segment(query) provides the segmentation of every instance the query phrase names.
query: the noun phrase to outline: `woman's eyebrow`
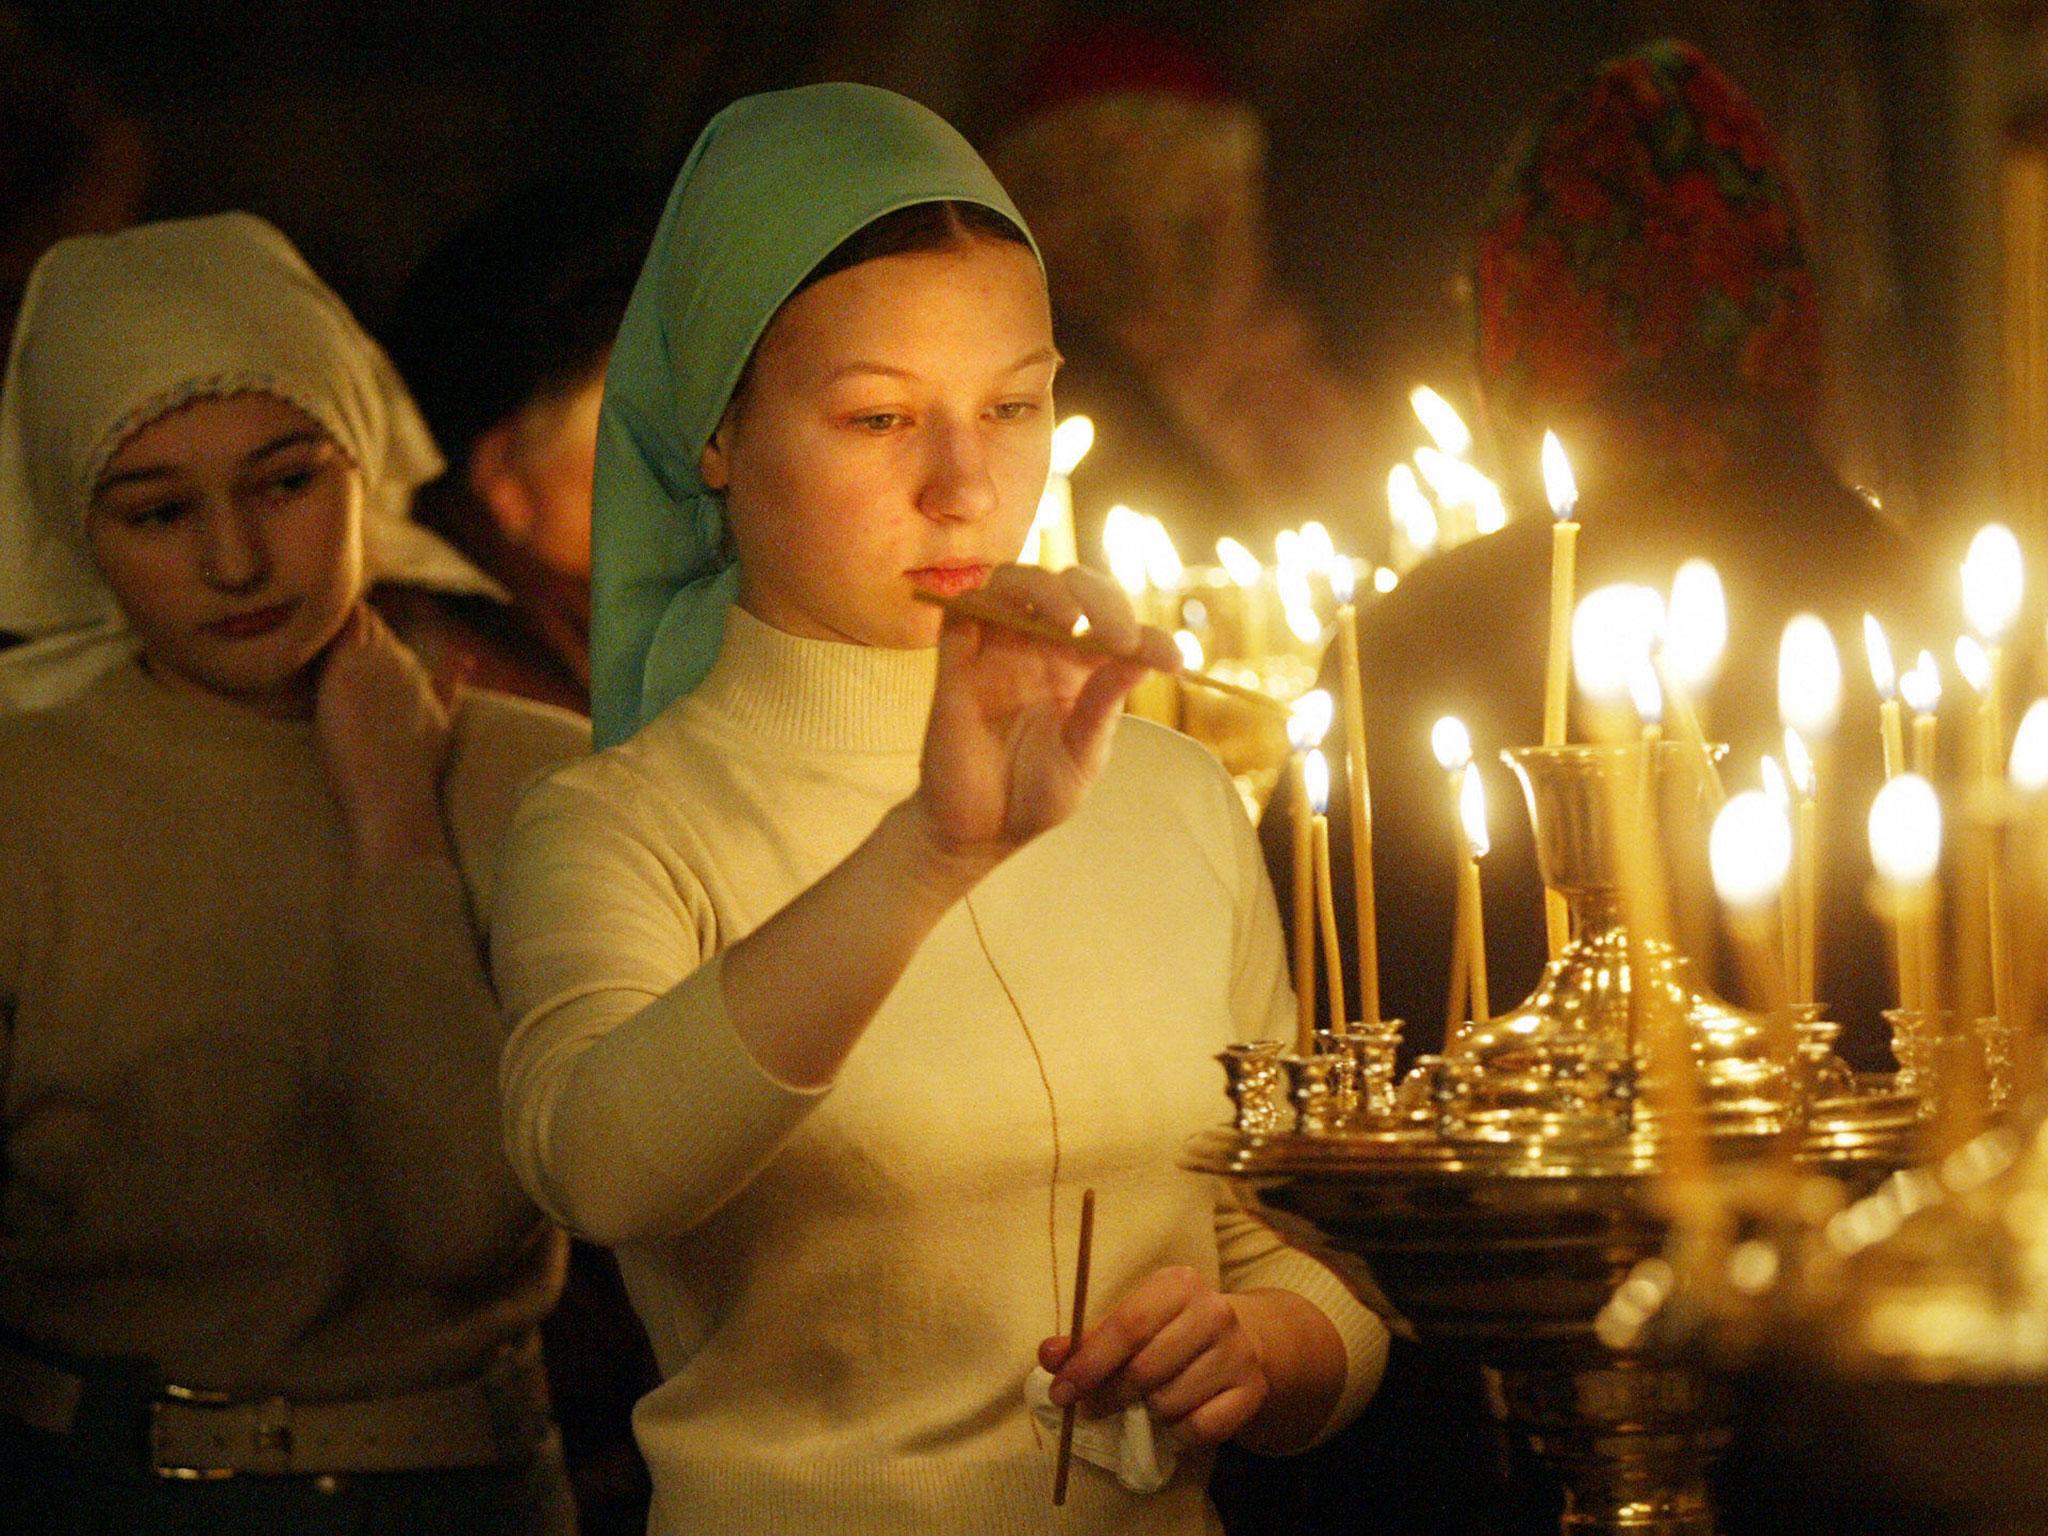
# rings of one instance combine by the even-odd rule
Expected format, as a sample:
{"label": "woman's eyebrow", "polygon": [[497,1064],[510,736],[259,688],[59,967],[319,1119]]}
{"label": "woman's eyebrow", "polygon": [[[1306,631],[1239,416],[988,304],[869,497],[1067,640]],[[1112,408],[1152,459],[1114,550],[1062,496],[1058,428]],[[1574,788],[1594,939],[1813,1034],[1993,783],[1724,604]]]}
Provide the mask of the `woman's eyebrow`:
{"label": "woman's eyebrow", "polygon": [[[854,360],[841,365],[826,375],[824,382],[829,384],[852,375],[873,375],[914,381],[922,376],[912,370],[878,361]],[[1064,360],[1056,349],[1048,346],[1035,349],[1012,363],[1004,372],[1006,376],[1037,365],[1058,364]]]}
{"label": "woman's eyebrow", "polygon": [[[106,476],[95,488],[93,494],[96,498],[111,490],[128,485],[173,478],[182,466],[159,464],[141,466]],[[284,450],[305,444],[319,444],[328,440],[326,434],[318,429],[293,429],[269,441],[244,456],[243,464],[254,464]]]}
{"label": "woman's eyebrow", "polygon": [[318,445],[328,441],[327,434],[316,428],[301,428],[284,433],[251,452],[245,458],[244,462],[253,464],[286,449],[308,444]]}

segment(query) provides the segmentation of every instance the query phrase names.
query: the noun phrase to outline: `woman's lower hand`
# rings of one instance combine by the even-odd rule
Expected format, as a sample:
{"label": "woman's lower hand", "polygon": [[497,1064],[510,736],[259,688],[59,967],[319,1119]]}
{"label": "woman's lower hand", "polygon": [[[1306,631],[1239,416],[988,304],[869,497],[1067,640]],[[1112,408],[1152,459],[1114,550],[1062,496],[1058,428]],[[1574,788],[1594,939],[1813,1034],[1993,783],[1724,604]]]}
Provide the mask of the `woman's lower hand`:
{"label": "woman's lower hand", "polygon": [[924,746],[918,802],[935,843],[945,852],[1000,857],[1070,816],[1107,760],[1115,723],[1125,698],[1149,669],[1179,670],[1179,656],[1169,636],[1138,624],[1124,593],[1101,574],[1079,567],[1058,574],[1023,565],[997,569],[984,590],[989,599],[1040,624],[1070,632],[1080,620],[1107,654],[1092,654],[978,621],[949,616],[940,634],[938,684]]}
{"label": "woman's lower hand", "polygon": [[417,857],[447,857],[448,846],[439,808],[440,782],[452,741],[453,686],[440,684],[369,606],[359,603],[323,656],[315,703],[315,735],[330,789],[340,807],[358,867],[376,867]]}
{"label": "woman's lower hand", "polygon": [[1142,1401],[1154,1419],[1174,1427],[1179,1438],[1189,1444],[1214,1445],[1236,1437],[1265,1406],[1271,1387],[1253,1331],[1241,1316],[1235,1298],[1217,1291],[1196,1269],[1177,1267],[1153,1272],[1082,1336],[1077,1350],[1064,1335],[1046,1339],[1039,1348],[1039,1363],[1056,1374],[1049,1395],[1058,1407],[1075,1401],[1090,1416],[1113,1414]]}

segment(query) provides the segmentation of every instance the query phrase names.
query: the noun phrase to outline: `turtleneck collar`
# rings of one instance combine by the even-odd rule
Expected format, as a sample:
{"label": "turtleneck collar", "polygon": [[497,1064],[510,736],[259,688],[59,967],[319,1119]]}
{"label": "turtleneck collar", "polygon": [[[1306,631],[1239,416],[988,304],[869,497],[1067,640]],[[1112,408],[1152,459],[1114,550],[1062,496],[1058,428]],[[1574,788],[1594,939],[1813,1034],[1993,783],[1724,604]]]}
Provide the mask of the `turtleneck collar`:
{"label": "turtleneck collar", "polygon": [[899,649],[796,637],[759,620],[735,604],[727,610],[722,647],[715,665],[691,696],[693,702],[773,741],[834,751],[887,753],[920,750],[936,680],[937,648]]}

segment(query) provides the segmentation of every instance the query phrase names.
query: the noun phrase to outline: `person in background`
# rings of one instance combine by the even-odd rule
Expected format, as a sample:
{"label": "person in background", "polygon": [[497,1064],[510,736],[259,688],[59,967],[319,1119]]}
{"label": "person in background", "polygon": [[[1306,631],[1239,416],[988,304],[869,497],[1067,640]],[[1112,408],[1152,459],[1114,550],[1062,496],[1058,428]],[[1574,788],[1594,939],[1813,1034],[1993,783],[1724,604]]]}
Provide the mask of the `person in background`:
{"label": "person in background", "polygon": [[[1475,368],[1504,463],[1531,479],[1546,428],[1566,446],[1580,488],[1577,592],[1625,579],[1667,590],[1680,562],[1702,556],[1718,566],[1731,616],[1720,682],[1703,702],[1712,735],[1732,745],[1723,773],[1730,788],[1755,787],[1759,754],[1783,752],[1777,709],[1777,646],[1786,620],[1809,608],[1828,620],[1846,663],[1845,725],[1835,737],[1819,995],[1847,1027],[1841,1049],[1858,1066],[1889,1065],[1878,1011],[1888,1003],[1883,936],[1862,895],[1868,868],[1862,821],[1881,777],[1877,729],[1854,730],[1863,612],[1877,612],[1899,646],[1927,644],[1910,540],[1866,498],[1839,482],[1813,439],[1823,362],[1803,211],[1773,137],[1739,87],[1688,43],[1661,40],[1611,62],[1559,94],[1515,139],[1498,173],[1474,244]],[[1454,809],[1429,743],[1433,721],[1449,713],[1467,722],[1488,788],[1492,849],[1484,864],[1486,937],[1494,1011],[1505,1012],[1530,992],[1548,955],[1542,891],[1522,794],[1496,753],[1541,741],[1552,522],[1525,487],[1522,514],[1505,529],[1425,562],[1360,617],[1384,1013],[1405,1020],[1408,1053],[1441,1048],[1454,910]],[[1334,1506],[1337,1456],[1395,1493],[1372,1531],[1542,1529],[1547,1501],[1470,1474],[1500,1461],[1478,1430],[1483,1400],[1476,1379],[1399,1347],[1383,1398],[1320,1472]],[[1288,809],[1276,803],[1262,824],[1269,869],[1286,867]],[[1334,797],[1332,838],[1349,840],[1348,808]],[[1352,931],[1349,881],[1340,886],[1340,932]],[[1342,720],[1325,744],[1343,772]],[[1576,698],[1572,739],[1588,739]],[[1418,1436],[1417,1413],[1441,1420]],[[1712,898],[1694,873],[1695,901]]]}
{"label": "person in background", "polygon": [[60,241],[30,278],[0,402],[0,624],[28,638],[0,656],[0,692],[47,706],[0,715],[0,1504],[9,1530],[48,1533],[359,1531],[555,1536],[575,1528],[535,1335],[561,1284],[563,1240],[520,1191],[496,1143],[499,1022],[480,950],[495,848],[524,784],[588,747],[579,717],[505,696],[441,687],[362,601],[372,577],[445,579],[461,562],[407,516],[414,489],[442,468],[431,438],[389,361],[274,227],[243,213]]}
{"label": "person in background", "polygon": [[1163,517],[1190,561],[1209,561],[1217,537],[1227,534],[1263,547],[1280,528],[1314,517],[1341,527],[1381,528],[1376,479],[1365,459],[1359,394],[1333,370],[1301,306],[1275,283],[1264,206],[1265,128],[1205,56],[1171,34],[1111,21],[1085,27],[1055,43],[1035,69],[1024,112],[993,142],[989,162],[1031,223],[1046,256],[1062,353],[1061,412],[1094,418],[1097,443],[1073,476],[1082,559],[1100,565],[1099,528],[1109,504],[1120,502]]}
{"label": "person in background", "polygon": [[453,469],[421,493],[418,514],[502,586],[502,593],[450,595],[395,588],[377,595],[378,607],[400,635],[432,665],[460,668],[483,685],[587,711],[591,485],[604,366],[653,224],[615,179],[579,178],[524,186],[505,195],[461,227],[423,261],[395,305],[384,337]]}
{"label": "person in background", "polygon": [[[1218,1442],[1295,1451],[1341,1422],[1373,1388],[1386,1334],[1330,1267],[1287,1245],[1225,1186],[1176,1168],[1184,1138],[1228,1111],[1211,1054],[1289,1018],[1277,918],[1252,831],[1219,764],[1189,741],[1118,714],[1144,669],[1176,657],[1103,576],[1014,566],[1049,470],[1056,353],[1043,272],[1014,207],[963,138],[930,112],[886,90],[829,84],[741,99],[706,128],[677,182],[608,366],[596,481],[592,756],[529,795],[505,848],[490,948],[512,1034],[503,1063],[506,1144],[529,1189],[567,1225],[615,1246],[665,1375],[634,1418],[654,1479],[653,1529],[734,1533],[928,1531],[1215,1532],[1204,1484]],[[975,592],[1020,619],[1091,624],[1111,657],[940,614],[927,600]],[[1066,1318],[1083,1188],[1100,1192],[1086,1326],[1070,1340]],[[1060,1409],[1086,1402],[1090,1425],[1063,1514],[1049,1507]]]}
{"label": "person in background", "polygon": [[[616,181],[579,178],[524,186],[499,198],[427,256],[402,293],[385,329],[386,343],[453,469],[421,490],[416,514],[503,585],[503,594],[450,594],[386,585],[372,599],[402,640],[436,668],[458,669],[475,683],[587,713],[591,489],[605,364],[652,229]],[[575,1240],[562,1298],[541,1327],[552,1395],[585,1536],[625,1536],[645,1529],[649,1484],[629,1425],[632,1405],[659,1381],[652,1354],[608,1250]]]}

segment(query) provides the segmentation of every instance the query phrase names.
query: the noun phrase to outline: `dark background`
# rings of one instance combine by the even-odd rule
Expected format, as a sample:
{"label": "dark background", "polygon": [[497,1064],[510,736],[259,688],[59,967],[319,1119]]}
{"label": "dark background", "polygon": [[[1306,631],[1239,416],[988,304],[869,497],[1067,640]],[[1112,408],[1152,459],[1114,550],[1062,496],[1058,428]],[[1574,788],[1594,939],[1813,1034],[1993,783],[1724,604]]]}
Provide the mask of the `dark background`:
{"label": "dark background", "polygon": [[[1180,31],[1206,48],[1270,126],[1270,205],[1281,273],[1322,321],[1330,350],[1372,401],[1375,457],[1391,465],[1417,440],[1404,397],[1417,380],[1454,392],[1462,381],[1466,333],[1456,293],[1463,249],[1487,179],[1517,120],[1596,62],[1658,34],[1691,37],[1749,90],[1780,133],[1814,215],[1829,347],[1827,446],[1839,469],[1911,518],[1981,522],[2004,487],[1999,185],[2004,147],[2039,112],[2048,78],[2048,6],[1918,0],[1285,0],[1236,6],[1173,0],[1103,6],[1048,0],[705,4],[697,0],[444,0],[431,6],[337,0],[29,0],[19,8],[106,78],[154,140],[153,214],[247,207],[277,221],[373,326],[423,249],[500,188],[535,174],[618,166],[660,191],[710,113],[740,93],[827,78],[865,79],[916,95],[983,141],[1010,117],[1043,43],[1081,21],[1116,14]],[[2030,534],[2035,510],[2010,505],[2004,514]]]}

